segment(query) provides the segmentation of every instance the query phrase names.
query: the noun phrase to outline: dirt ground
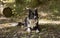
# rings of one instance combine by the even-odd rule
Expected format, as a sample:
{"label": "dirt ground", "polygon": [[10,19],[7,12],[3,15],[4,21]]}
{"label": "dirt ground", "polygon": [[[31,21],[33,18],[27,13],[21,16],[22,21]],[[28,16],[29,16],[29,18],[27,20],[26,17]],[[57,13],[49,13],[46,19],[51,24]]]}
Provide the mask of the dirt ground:
{"label": "dirt ground", "polygon": [[7,28],[0,29],[0,38],[60,38],[60,25],[54,25],[56,26],[52,25],[42,25],[44,26],[40,25],[40,29],[41,29],[40,33],[35,33],[37,32],[33,31],[30,33],[27,32],[24,27],[20,28],[22,27],[18,26]]}

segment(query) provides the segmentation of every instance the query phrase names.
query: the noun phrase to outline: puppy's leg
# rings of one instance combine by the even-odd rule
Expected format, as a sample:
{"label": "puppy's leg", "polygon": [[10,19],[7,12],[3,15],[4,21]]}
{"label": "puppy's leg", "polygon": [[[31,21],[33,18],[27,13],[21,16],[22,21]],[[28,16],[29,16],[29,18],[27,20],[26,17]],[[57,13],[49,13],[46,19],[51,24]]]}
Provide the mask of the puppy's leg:
{"label": "puppy's leg", "polygon": [[28,33],[32,32],[31,31],[30,27],[28,27],[27,30]]}

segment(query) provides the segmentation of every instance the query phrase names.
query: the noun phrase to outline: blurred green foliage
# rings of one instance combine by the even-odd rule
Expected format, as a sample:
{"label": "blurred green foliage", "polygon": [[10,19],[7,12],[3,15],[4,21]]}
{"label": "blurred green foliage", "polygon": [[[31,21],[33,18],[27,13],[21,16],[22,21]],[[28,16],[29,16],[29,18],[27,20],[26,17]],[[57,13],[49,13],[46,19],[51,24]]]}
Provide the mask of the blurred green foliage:
{"label": "blurred green foliage", "polygon": [[[53,13],[51,14],[55,16],[60,16],[60,12],[59,14],[60,10],[60,0],[16,0],[15,5],[16,5],[15,10],[16,8],[15,12],[16,10],[16,15],[19,16],[20,14],[20,17],[22,12],[24,15],[23,11],[24,13],[24,9],[27,10],[25,9],[26,7],[31,8],[36,8],[36,6],[39,10],[39,14],[41,10],[42,11],[43,11],[47,13],[49,10],[49,13]],[[39,9],[39,7],[40,7],[40,8]]]}

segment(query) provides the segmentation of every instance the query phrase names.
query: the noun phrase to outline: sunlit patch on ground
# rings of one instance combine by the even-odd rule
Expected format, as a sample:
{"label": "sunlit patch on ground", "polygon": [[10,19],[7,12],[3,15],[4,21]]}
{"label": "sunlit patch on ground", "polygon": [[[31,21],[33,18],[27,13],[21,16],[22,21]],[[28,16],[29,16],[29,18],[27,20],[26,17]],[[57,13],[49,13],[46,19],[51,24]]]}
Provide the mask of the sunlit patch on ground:
{"label": "sunlit patch on ground", "polygon": [[20,27],[20,26],[13,27],[0,29],[0,38],[59,38],[60,36],[60,26],[55,26],[57,25],[53,26],[51,25],[47,25],[45,26],[41,26],[42,31],[41,29],[40,33],[36,33],[35,31],[30,32],[32,33],[26,33],[28,32],[24,30],[26,29]]}

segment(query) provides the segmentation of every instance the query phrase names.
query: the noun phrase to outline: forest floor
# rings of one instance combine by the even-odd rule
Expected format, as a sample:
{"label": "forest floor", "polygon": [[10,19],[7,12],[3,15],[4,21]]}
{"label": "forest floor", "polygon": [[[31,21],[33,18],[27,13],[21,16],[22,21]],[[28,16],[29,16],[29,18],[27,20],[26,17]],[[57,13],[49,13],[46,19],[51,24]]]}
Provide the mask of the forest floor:
{"label": "forest floor", "polygon": [[33,31],[30,33],[28,33],[25,29],[25,27],[22,27],[22,28],[19,26],[11,27],[0,29],[0,38],[60,38],[60,25],[56,26],[57,25],[42,25],[44,26],[40,25],[40,29],[41,29],[40,33],[38,33],[34,31]]}
{"label": "forest floor", "polygon": [[[51,25],[51,24],[40,25],[40,29],[41,29],[40,33],[37,33],[38,32],[32,31],[31,33],[29,33],[26,31],[25,27],[15,26],[14,27],[5,27],[5,28],[0,28],[0,38],[60,38],[60,24],[58,25],[57,24],[54,24],[54,25],[53,24]],[[4,21],[4,19],[3,20],[0,20],[1,23],[0,23],[0,26],[3,26],[1,25],[2,23],[3,22],[3,25],[8,25],[8,23],[5,23],[6,22],[6,19],[5,22],[3,22]],[[7,22],[8,22],[8,21]],[[11,22],[10,22],[11,23]]]}

